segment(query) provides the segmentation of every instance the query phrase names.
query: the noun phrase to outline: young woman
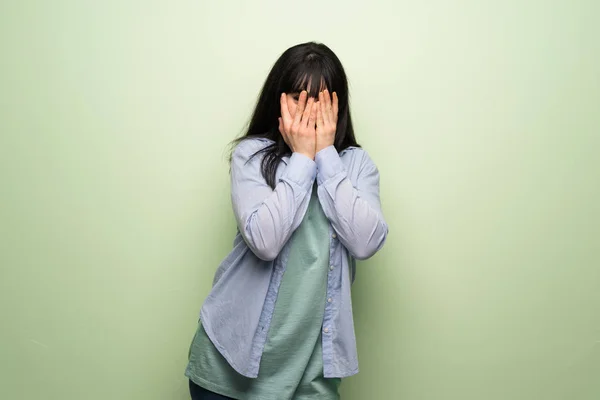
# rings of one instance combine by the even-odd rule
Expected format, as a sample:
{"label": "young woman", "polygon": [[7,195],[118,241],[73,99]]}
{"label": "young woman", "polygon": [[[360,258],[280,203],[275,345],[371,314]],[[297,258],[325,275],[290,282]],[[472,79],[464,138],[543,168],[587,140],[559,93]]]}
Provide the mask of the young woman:
{"label": "young woman", "polygon": [[358,370],[350,291],[355,274],[355,259],[366,259],[381,248],[388,232],[380,207],[378,170],[365,151],[356,143],[350,115],[346,74],[338,58],[327,46],[311,42],[291,47],[277,60],[265,82],[246,134],[236,142],[231,161],[231,198],[238,229],[231,252],[220,265],[215,275],[212,290],[202,306],[199,325],[191,345],[186,375],[189,379],[192,399],[237,399],[260,400],[311,399],[337,399],[341,378],[356,374]]}

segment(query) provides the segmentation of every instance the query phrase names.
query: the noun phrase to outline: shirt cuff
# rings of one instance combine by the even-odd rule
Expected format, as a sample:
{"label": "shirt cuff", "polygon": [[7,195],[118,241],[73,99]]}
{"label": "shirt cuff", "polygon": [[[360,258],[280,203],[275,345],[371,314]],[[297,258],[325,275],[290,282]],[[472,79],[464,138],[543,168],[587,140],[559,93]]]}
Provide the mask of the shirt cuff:
{"label": "shirt cuff", "polygon": [[283,174],[280,179],[284,179],[292,182],[296,184],[306,191],[312,186],[316,176],[317,168],[315,161],[300,153],[294,152],[291,156],[288,164]]}
{"label": "shirt cuff", "polygon": [[316,154],[315,159],[318,172],[317,175],[317,181],[319,185],[331,178],[345,171],[345,167],[334,145],[331,145],[321,150]]}

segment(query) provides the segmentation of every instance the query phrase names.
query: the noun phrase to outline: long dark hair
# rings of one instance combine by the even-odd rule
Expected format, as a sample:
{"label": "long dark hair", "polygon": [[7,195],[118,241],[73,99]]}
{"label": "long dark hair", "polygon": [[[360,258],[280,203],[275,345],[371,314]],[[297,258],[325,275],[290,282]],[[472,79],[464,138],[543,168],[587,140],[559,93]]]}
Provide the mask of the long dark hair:
{"label": "long dark hair", "polygon": [[[275,188],[275,179],[277,167],[283,156],[291,154],[291,150],[284,141],[278,129],[278,119],[281,115],[280,108],[280,99],[281,93],[299,93],[303,90],[307,90],[308,82],[323,82],[330,93],[336,92],[338,97],[338,117],[334,147],[339,152],[351,146],[361,147],[356,143],[349,107],[349,98],[347,77],[340,61],[333,51],[323,44],[313,42],[309,42],[293,46],[286,50],[275,63],[264,83],[246,133],[232,142],[233,147],[241,141],[250,138],[266,138],[275,142],[254,154],[264,153],[261,168],[262,175],[271,187]],[[321,88],[319,84],[312,84],[309,93],[309,97],[318,97],[318,93]]]}

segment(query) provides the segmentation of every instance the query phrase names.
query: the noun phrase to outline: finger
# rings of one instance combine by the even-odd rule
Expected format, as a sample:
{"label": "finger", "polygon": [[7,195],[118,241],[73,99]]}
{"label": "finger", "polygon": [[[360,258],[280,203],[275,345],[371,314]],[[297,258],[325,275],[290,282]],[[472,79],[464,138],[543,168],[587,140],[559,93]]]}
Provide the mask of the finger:
{"label": "finger", "polygon": [[338,110],[339,110],[338,105],[339,107],[339,102],[338,97],[336,92],[333,92],[333,104],[332,108],[333,120],[335,122],[337,122]]}
{"label": "finger", "polygon": [[328,114],[326,107],[325,93],[324,92],[320,92],[319,96],[320,100],[319,103],[321,104],[320,108],[321,116],[322,114],[323,123],[329,123]]}
{"label": "finger", "polygon": [[[320,107],[317,107],[317,127],[320,131],[324,124],[322,108],[322,104],[320,104]],[[320,100],[319,103],[321,103]]]}
{"label": "finger", "polygon": [[332,104],[330,94],[328,90],[326,88],[324,91],[324,95],[326,108],[325,108],[330,115],[331,112]]}
{"label": "finger", "polygon": [[291,120],[291,115],[290,115],[287,103],[287,98],[286,93],[282,93],[281,98],[280,96],[281,114],[283,119],[287,121]]}
{"label": "finger", "polygon": [[305,108],[307,96],[307,92],[306,91],[302,91],[299,98],[294,120],[294,125],[297,126],[300,124],[301,118]]}
{"label": "finger", "polygon": [[308,127],[314,129],[316,124],[317,111],[319,107],[319,103],[318,101],[313,104],[311,112],[309,118],[308,123]]}
{"label": "finger", "polygon": [[301,122],[301,126],[307,126],[310,115],[311,114],[314,102],[314,98],[309,98],[307,102],[307,104],[303,113]]}

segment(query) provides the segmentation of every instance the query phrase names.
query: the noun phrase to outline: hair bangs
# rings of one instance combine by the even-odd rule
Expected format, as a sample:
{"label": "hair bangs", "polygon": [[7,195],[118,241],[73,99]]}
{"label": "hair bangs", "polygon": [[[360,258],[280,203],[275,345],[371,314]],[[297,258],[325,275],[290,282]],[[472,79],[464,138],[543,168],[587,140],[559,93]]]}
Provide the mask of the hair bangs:
{"label": "hair bangs", "polygon": [[[309,60],[304,63],[299,64],[290,72],[289,79],[289,93],[299,93],[305,90],[308,92],[308,97],[318,98],[319,92],[326,89],[332,91],[332,77],[329,69],[324,67],[315,60]],[[318,85],[314,83],[318,81]]]}

